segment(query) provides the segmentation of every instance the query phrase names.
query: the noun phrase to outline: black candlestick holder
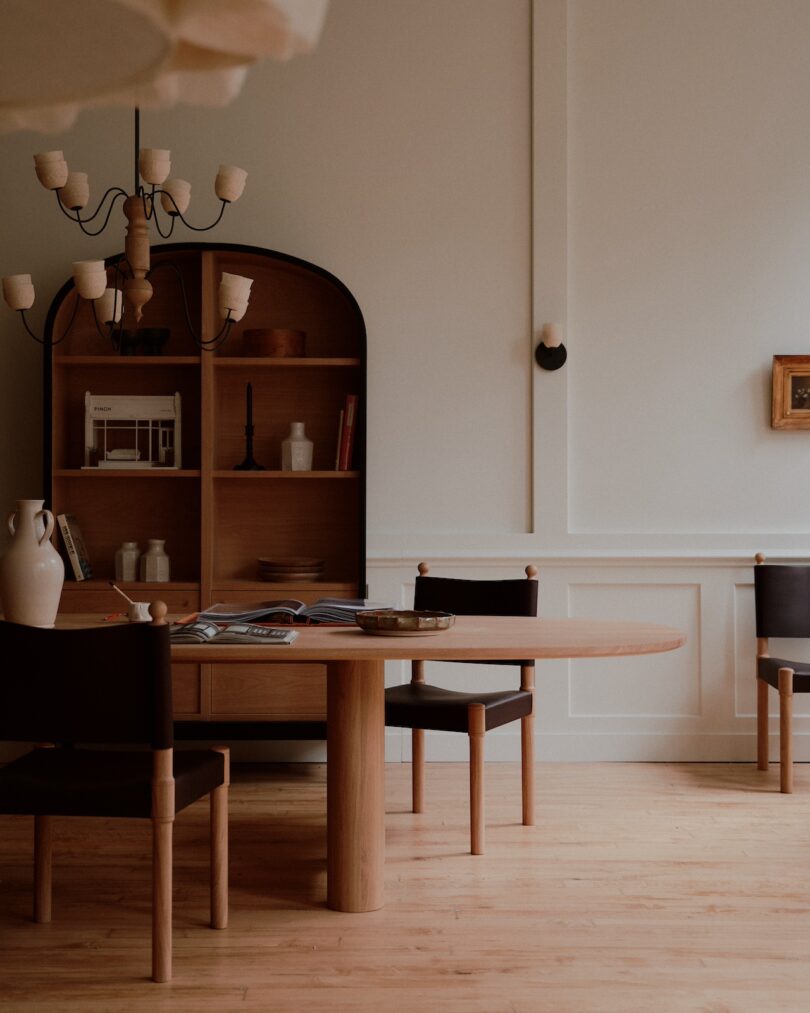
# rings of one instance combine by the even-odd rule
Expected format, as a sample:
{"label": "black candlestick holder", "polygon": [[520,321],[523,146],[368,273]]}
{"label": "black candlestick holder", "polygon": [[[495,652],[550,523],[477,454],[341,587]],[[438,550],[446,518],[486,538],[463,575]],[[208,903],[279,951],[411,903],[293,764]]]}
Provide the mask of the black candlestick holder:
{"label": "black candlestick holder", "polygon": [[254,425],[245,425],[246,452],[245,458],[241,464],[234,466],[233,470],[248,471],[257,471],[266,470],[265,467],[256,462],[253,456],[253,441]]}
{"label": "black candlestick holder", "polygon": [[233,470],[248,471],[259,471],[266,470],[263,466],[256,462],[253,455],[253,440],[254,430],[252,410],[252,386],[249,382],[246,387],[246,420],[245,431],[246,449],[245,458],[242,463],[234,466]]}

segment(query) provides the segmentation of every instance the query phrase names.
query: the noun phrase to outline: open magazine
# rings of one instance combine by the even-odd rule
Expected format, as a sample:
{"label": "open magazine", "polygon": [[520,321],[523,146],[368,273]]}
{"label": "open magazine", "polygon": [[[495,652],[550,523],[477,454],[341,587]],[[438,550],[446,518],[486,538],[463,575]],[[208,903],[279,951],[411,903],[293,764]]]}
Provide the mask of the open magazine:
{"label": "open magazine", "polygon": [[218,644],[290,644],[297,638],[298,632],[293,629],[281,629],[257,625],[246,622],[236,622],[221,626],[214,622],[199,619],[191,623],[173,625],[170,630],[170,639],[173,644],[214,642]]}
{"label": "open magazine", "polygon": [[309,623],[339,623],[354,624],[356,613],[367,610],[392,608],[394,606],[374,602],[364,599],[322,598],[310,605],[295,599],[246,603],[217,603],[199,614],[199,620],[221,622]]}

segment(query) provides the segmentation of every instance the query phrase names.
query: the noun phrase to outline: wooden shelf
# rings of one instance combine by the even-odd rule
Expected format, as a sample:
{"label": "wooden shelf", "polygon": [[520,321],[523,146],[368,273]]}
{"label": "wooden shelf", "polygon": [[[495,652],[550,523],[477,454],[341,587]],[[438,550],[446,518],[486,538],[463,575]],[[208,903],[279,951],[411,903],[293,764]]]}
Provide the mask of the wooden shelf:
{"label": "wooden shelf", "polygon": [[354,357],[274,357],[270,356],[260,357],[234,357],[216,356],[213,364],[218,368],[307,368],[356,367],[362,364],[361,359]]}
{"label": "wooden shelf", "polygon": [[256,593],[269,594],[273,599],[297,596],[299,592],[312,592],[318,597],[357,597],[357,585],[352,581],[334,582],[330,581],[306,582],[291,582],[277,583],[262,581],[234,580],[223,580],[215,579],[215,589],[232,595],[241,592],[248,592],[255,597]]}
{"label": "wooden shelf", "polygon": [[165,468],[143,469],[118,469],[88,468],[86,469],[54,469],[52,473],[54,478],[82,479],[141,478],[148,479],[189,479],[200,478],[202,472],[198,469],[173,469]]}
{"label": "wooden shelf", "polygon": [[289,481],[335,479],[343,480],[350,479],[358,480],[362,474],[358,471],[337,471],[333,470],[317,471],[299,471],[295,472],[266,470],[260,471],[216,470],[212,473],[215,479],[224,480],[234,479],[239,480],[243,479],[256,480],[282,480]]}
{"label": "wooden shelf", "polygon": [[68,367],[72,368],[92,366],[117,367],[148,366],[154,367],[167,366],[199,366],[201,362],[200,356],[122,356],[113,354],[105,355],[75,355],[55,354],[52,361],[55,368],[60,367]]}
{"label": "wooden shelf", "polygon": [[[198,591],[200,587],[199,581],[172,581],[164,582],[120,581],[116,580],[116,585],[127,592],[134,591],[141,595],[148,595],[150,599],[158,597],[161,590],[168,591]],[[109,580],[92,578],[84,581],[66,581],[65,587],[74,590],[85,592],[94,592],[111,589]],[[123,603],[121,596],[116,596]],[[130,594],[134,599],[135,595]]]}

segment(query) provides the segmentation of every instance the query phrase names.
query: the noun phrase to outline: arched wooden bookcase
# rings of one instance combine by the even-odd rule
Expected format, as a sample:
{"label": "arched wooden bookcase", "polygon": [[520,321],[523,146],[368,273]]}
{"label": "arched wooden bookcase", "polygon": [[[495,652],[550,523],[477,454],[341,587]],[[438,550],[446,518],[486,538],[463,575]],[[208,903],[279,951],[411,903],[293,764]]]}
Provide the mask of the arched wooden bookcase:
{"label": "arched wooden bookcase", "polygon": [[[173,612],[191,612],[215,602],[365,595],[366,339],[363,315],[348,288],[322,268],[286,254],[249,246],[190,243],[152,247],[154,293],[140,326],[169,328],[170,336],[160,355],[120,355],[96,329],[89,304],[80,303],[69,335],[57,344],[77,306],[72,279],[59,291],[48,314],[45,365],[45,496],[53,512],[74,514],[82,531],[93,568],[92,580],[66,582],[60,609],[66,612],[115,612],[121,601],[107,583],[114,575],[114,553],[121,541],[163,538],[172,563],[170,583],[122,585],[133,598],[164,598]],[[324,671],[318,666],[272,666],[272,674],[247,666],[176,666],[175,713],[189,735],[304,737],[319,736],[325,716]],[[180,394],[182,402],[182,469],[84,468],[84,396],[92,394]],[[186,321],[178,274],[184,279],[191,326],[208,339],[218,331],[217,287],[222,271],[254,278],[248,311],[217,352],[199,352]],[[296,328],[306,333],[306,356],[299,358],[250,357],[244,354],[244,330],[258,327]],[[275,584],[259,580],[257,558],[265,556],[311,556],[326,560],[321,581]],[[280,445],[292,421],[303,421],[314,444],[313,471],[281,472]],[[359,410],[351,471],[335,470],[339,417],[348,394],[357,394]],[[253,388],[254,454],[264,471],[233,470],[245,457],[245,394],[248,381]],[[116,257],[106,261],[111,277]]]}

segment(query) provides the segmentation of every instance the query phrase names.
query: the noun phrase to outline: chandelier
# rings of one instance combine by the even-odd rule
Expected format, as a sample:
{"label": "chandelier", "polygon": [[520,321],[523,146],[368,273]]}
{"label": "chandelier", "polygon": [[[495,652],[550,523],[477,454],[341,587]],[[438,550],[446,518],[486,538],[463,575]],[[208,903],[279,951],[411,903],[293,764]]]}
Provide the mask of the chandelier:
{"label": "chandelier", "polygon": [[[44,151],[34,156],[36,175],[43,187],[56,193],[59,210],[88,236],[100,235],[108,225],[115,206],[121,202],[127,222],[123,256],[109,260],[75,261],[72,274],[78,296],[71,320],[62,334],[38,338],[24,317],[36,299],[31,274],[12,275],[2,279],[3,298],[11,309],[19,312],[28,335],[43,344],[59,344],[70,331],[82,298],[90,302],[97,329],[119,347],[126,314],[139,322],[153,293],[151,275],[159,269],[173,268],[180,285],[189,329],[199,349],[215,350],[246,312],[252,279],[224,273],[219,288],[220,332],[207,340],[193,333],[181,271],[163,259],[151,268],[149,234],[151,226],[164,239],[171,235],[178,220],[193,231],[207,231],[219,223],[227,205],[242,196],[247,173],[237,166],[220,165],[213,187],[221,206],[210,225],[198,226],[186,220],[191,188],[189,182],[172,176],[169,150],[140,148],[140,107],[166,107],[179,102],[221,106],[237,96],[249,65],[264,56],[284,60],[314,48],[322,26],[328,0],[240,0],[239,4],[208,0],[61,0],[57,7],[49,0],[1,0],[6,48],[0,70],[0,133],[14,129],[58,130],[71,126],[81,108],[116,104],[134,107],[134,180],[131,192],[117,185],[107,190],[92,213],[86,211],[91,196],[86,173],[70,171],[62,151]],[[88,39],[104,40],[91,48],[97,59],[87,60]]]}
{"label": "chandelier", "polygon": [[[151,223],[162,238],[170,238],[178,218],[187,227],[195,231],[207,231],[219,223],[227,205],[241,197],[248,173],[236,166],[220,165],[213,188],[221,203],[216,219],[207,226],[195,226],[185,218],[191,195],[191,185],[185,180],[169,177],[171,167],[170,150],[140,148],[140,110],[136,107],[134,125],[135,149],[133,189],[131,193],[118,186],[110,187],[101,198],[94,212],[83,217],[82,213],[89,202],[90,192],[87,173],[70,171],[61,150],[47,151],[34,155],[36,176],[44,188],[55,192],[60,210],[88,236],[99,235],[107,227],[114,207],[121,200],[127,221],[124,255],[112,263],[113,285],[108,285],[107,268],[103,260],[83,260],[72,263],[74,286],[80,298],[91,301],[94,320],[100,332],[110,338],[115,348],[119,347],[124,321],[125,299],[137,323],[142,319],[143,308],[152,296],[149,229]],[[224,323],[213,338],[202,339],[189,327],[194,341],[202,350],[214,350],[227,339],[232,324],[241,319],[247,309],[251,279],[223,272],[219,288],[219,310]],[[59,344],[69,333],[76,316],[75,310],[64,332],[49,339],[38,337],[28,324],[24,313],[34,304],[35,291],[30,274],[19,274],[2,278],[3,296],[8,306],[19,313],[27,333],[40,343]],[[188,322],[190,317],[182,274],[175,269],[180,285]],[[161,262],[160,267],[174,267],[170,262]],[[101,216],[98,228],[93,223]]]}

